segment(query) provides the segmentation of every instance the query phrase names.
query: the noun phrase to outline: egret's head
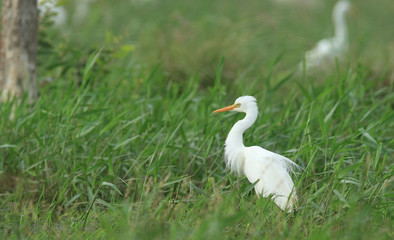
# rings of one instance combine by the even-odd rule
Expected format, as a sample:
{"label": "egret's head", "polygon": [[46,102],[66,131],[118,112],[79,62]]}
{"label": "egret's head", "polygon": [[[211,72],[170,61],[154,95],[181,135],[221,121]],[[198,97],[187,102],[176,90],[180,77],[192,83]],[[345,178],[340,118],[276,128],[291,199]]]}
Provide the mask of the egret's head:
{"label": "egret's head", "polygon": [[251,110],[257,109],[257,105],[256,100],[253,96],[244,96],[237,98],[234,104],[217,110],[213,111],[213,113],[229,111],[246,112],[250,111]]}
{"label": "egret's head", "polygon": [[335,6],[334,7],[334,14],[342,15],[343,14],[349,10],[350,10],[351,6],[351,5],[350,1],[346,0],[342,0],[338,2],[337,2]]}
{"label": "egret's head", "polygon": [[249,109],[253,109],[257,108],[257,105],[255,97],[251,96],[243,96],[238,98],[237,98],[234,104],[234,105],[238,107],[235,107],[234,110],[235,111],[241,112],[245,112]]}

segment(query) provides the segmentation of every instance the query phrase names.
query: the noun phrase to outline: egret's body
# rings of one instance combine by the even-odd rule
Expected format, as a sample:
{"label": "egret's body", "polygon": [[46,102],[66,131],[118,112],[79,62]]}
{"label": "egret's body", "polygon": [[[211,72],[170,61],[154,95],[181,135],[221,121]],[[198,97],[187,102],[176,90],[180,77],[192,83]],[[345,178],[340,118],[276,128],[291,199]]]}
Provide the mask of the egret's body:
{"label": "egret's body", "polygon": [[40,16],[45,16],[46,14],[50,14],[50,19],[54,24],[57,27],[61,27],[65,25],[67,18],[67,13],[64,7],[60,6],[58,6],[58,1],[56,0],[38,0],[38,7],[40,14]]}
{"label": "egret's body", "polygon": [[[337,2],[333,10],[333,21],[335,29],[335,35],[333,38],[325,39],[320,40],[312,50],[308,51],[305,55],[305,60],[306,68],[309,69],[315,67],[321,66],[323,63],[332,62],[337,58],[339,59],[347,52],[348,46],[348,37],[345,16],[350,7],[350,2],[346,0],[342,0]],[[302,62],[300,65],[300,69],[302,69]]]}
{"label": "egret's body", "polygon": [[225,143],[225,158],[227,167],[233,172],[240,174],[244,174],[251,183],[258,181],[255,186],[255,190],[257,194],[266,197],[273,195],[275,203],[283,210],[293,210],[296,199],[296,192],[294,188],[294,184],[289,174],[292,170],[297,165],[289,159],[280,155],[264,149],[258,146],[246,147],[243,143],[243,135],[244,131],[251,127],[257,118],[258,110],[255,97],[250,96],[244,96],[237,99],[233,105],[214,111],[215,112],[231,111],[246,112],[245,118],[239,121],[234,125],[229,133]]}

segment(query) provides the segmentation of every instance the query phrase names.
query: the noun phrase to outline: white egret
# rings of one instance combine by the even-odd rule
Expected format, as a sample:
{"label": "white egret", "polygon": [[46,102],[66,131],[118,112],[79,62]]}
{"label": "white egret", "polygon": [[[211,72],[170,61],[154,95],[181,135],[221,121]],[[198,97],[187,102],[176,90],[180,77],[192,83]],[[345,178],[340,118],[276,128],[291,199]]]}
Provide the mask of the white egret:
{"label": "white egret", "polygon": [[58,5],[58,1],[56,0],[38,0],[38,7],[40,14],[41,17],[50,14],[50,19],[54,24],[57,27],[61,27],[65,25],[67,18],[67,13],[64,7]]}
{"label": "white egret", "polygon": [[251,183],[258,181],[254,187],[257,195],[265,197],[273,195],[274,201],[282,210],[293,211],[297,199],[293,181],[290,176],[290,172],[293,172],[293,167],[299,167],[292,161],[285,157],[262,148],[258,146],[245,147],[243,143],[243,135],[244,131],[251,127],[257,118],[258,110],[256,99],[252,96],[242,96],[237,99],[233,105],[213,111],[213,113],[228,111],[246,112],[245,118],[237,122],[231,129],[225,142],[225,159],[227,167],[233,172],[240,174],[244,174]]}
{"label": "white egret", "polygon": [[[332,14],[335,31],[335,35],[333,38],[325,39],[320,40],[312,50],[308,51],[305,55],[305,60],[306,68],[308,69],[321,66],[324,63],[332,63],[336,58],[340,59],[345,52],[346,54],[348,47],[348,43],[347,30],[345,18],[346,14],[350,8],[351,4],[348,0],[341,0],[336,3],[334,7]],[[300,63],[299,67],[302,71],[302,63]]]}

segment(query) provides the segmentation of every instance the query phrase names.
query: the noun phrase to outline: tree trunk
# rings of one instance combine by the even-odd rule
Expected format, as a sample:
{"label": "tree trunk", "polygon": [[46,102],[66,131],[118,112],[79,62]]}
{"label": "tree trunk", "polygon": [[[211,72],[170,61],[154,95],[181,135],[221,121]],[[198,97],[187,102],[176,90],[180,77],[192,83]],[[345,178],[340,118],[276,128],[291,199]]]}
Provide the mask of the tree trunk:
{"label": "tree trunk", "polygon": [[2,0],[1,20],[2,26],[0,44],[0,82],[1,96],[2,100],[8,100],[15,96],[20,97],[27,92],[30,102],[37,98],[36,73],[36,55],[37,49],[38,15],[37,0]]}

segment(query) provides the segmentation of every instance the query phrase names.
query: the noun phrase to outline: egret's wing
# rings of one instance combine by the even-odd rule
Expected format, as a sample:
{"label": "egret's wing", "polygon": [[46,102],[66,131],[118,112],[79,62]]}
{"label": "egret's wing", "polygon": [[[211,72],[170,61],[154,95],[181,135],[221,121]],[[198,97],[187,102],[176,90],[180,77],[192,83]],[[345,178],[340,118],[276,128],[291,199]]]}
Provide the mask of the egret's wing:
{"label": "egret's wing", "polygon": [[245,155],[244,172],[249,181],[252,183],[259,180],[255,187],[257,194],[262,194],[265,198],[272,194],[275,195],[275,203],[283,210],[287,209],[292,210],[294,206],[294,202],[296,201],[296,193],[294,188],[294,184],[289,173],[292,171],[293,167],[297,165],[289,159],[259,147],[246,147],[244,153]]}

